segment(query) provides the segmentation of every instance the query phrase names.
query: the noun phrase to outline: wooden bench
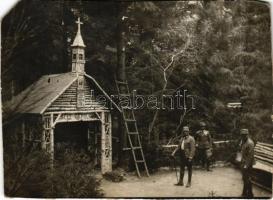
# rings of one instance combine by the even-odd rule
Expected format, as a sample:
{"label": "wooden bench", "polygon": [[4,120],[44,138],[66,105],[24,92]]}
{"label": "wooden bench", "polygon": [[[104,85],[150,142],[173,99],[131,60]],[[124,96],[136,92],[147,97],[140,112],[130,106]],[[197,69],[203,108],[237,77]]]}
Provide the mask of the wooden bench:
{"label": "wooden bench", "polygon": [[255,145],[254,151],[254,155],[256,163],[256,164],[253,166],[257,168],[258,167],[265,171],[272,173],[273,173],[273,145],[265,143],[259,142]]}
{"label": "wooden bench", "polygon": [[254,149],[255,164],[253,165],[253,169],[252,182],[257,185],[267,190],[271,191],[272,189],[272,184],[273,164],[273,145],[267,143],[257,142]]}

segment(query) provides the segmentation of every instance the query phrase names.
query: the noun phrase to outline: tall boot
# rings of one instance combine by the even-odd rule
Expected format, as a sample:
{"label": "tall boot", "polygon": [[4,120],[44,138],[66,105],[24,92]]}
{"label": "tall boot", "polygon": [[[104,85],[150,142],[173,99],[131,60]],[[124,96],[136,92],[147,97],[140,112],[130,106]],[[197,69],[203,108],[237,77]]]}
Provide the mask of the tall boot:
{"label": "tall boot", "polygon": [[248,180],[247,189],[247,197],[251,198],[254,197],[252,189],[252,185],[251,180]]}
{"label": "tall boot", "polygon": [[244,173],[246,173],[244,169],[242,172],[243,177],[242,175],[243,183],[243,191],[241,196],[244,197],[248,196],[247,195],[247,185],[246,174]]}
{"label": "tall boot", "polygon": [[207,171],[212,171],[212,169],[210,167],[210,160],[208,158],[207,163]]}
{"label": "tall boot", "polygon": [[184,184],[183,183],[184,173],[184,169],[185,167],[184,166],[180,166],[180,173],[179,182],[176,184],[175,185],[183,186]]}
{"label": "tall boot", "polygon": [[241,196],[244,197],[248,196],[247,195],[247,191],[245,182],[244,181],[243,187],[243,191]]}
{"label": "tall boot", "polygon": [[179,181],[177,185],[179,185],[183,186],[184,185],[183,182],[184,174],[184,170],[180,170],[180,176]]}
{"label": "tall boot", "polygon": [[188,181],[186,187],[190,187],[191,185],[192,171],[193,170],[188,169]]}

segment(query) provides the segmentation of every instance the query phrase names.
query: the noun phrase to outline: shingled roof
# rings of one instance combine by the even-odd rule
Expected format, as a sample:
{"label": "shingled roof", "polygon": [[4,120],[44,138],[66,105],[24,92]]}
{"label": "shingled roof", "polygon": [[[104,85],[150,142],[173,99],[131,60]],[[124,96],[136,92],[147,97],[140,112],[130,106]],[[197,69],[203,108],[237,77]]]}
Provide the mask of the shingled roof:
{"label": "shingled roof", "polygon": [[[75,86],[77,78],[76,74],[69,72],[70,73],[55,74],[42,76],[41,78],[15,97],[11,101],[4,103],[3,107],[4,119],[10,119],[16,115],[23,114],[42,114],[46,111],[53,111],[57,101],[61,98],[65,98],[65,92],[70,89],[71,90],[75,90],[74,93],[76,92],[75,87],[73,87],[73,82]],[[94,78],[88,75],[85,75],[86,78],[93,83],[99,91],[105,95],[108,100],[112,101],[110,97],[107,94],[95,80]],[[107,109],[106,107],[100,106],[94,102],[92,105],[90,100],[87,105],[88,105],[90,109],[94,109],[98,108],[103,109]],[[66,102],[66,105],[70,104],[70,107],[76,110],[75,102]],[[113,102],[112,103],[120,112],[120,108]]]}
{"label": "shingled roof", "polygon": [[[77,81],[75,81],[55,100],[51,103],[51,105],[46,108],[45,112],[59,112],[70,111],[74,112],[79,111],[102,110],[106,110],[110,109],[106,107],[103,103],[96,101],[95,95],[96,95],[94,88],[95,86],[86,78],[84,78],[84,88],[83,88],[85,100],[84,98],[84,106],[78,107],[77,104],[77,85],[78,87]],[[92,89],[95,92],[91,92]]]}

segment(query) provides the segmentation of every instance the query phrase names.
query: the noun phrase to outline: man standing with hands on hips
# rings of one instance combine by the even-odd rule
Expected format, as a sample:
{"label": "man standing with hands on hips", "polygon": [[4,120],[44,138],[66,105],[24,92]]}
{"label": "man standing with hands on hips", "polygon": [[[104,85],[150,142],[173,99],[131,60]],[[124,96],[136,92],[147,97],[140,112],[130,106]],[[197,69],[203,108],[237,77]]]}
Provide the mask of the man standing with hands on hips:
{"label": "man standing with hands on hips", "polygon": [[186,187],[190,187],[191,186],[192,170],[192,160],[194,156],[195,152],[195,141],[193,137],[189,135],[189,128],[188,126],[184,126],[182,132],[183,130],[182,134],[183,134],[176,149],[173,151],[172,156],[174,157],[176,152],[179,152],[180,162],[180,176],[179,181],[176,185],[182,186],[184,185],[183,181],[185,169],[185,166],[187,166],[188,172],[188,181]]}
{"label": "man standing with hands on hips", "polygon": [[242,140],[241,150],[242,158],[241,163],[242,173],[243,183],[244,183],[243,187],[243,191],[242,196],[245,197],[253,197],[252,186],[251,179],[250,174],[251,176],[252,167],[254,163],[254,143],[250,137],[249,136],[249,130],[247,129],[242,129],[241,128],[240,133]]}
{"label": "man standing with hands on hips", "polygon": [[200,126],[201,130],[198,130],[196,133],[196,138],[197,142],[198,154],[200,155],[201,163],[202,161],[202,165],[204,168],[206,163],[207,171],[212,171],[210,168],[210,161],[212,154],[212,138],[209,131],[207,130],[206,129],[206,125],[204,122],[200,122]]}

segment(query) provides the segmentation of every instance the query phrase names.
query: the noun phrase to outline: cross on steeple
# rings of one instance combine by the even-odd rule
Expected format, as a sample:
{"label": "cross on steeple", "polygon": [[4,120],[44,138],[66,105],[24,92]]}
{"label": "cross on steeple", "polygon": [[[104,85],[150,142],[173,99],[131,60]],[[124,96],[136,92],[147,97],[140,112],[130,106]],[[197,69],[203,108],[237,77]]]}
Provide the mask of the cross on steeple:
{"label": "cross on steeple", "polygon": [[80,19],[79,17],[78,20],[74,23],[78,24],[78,28],[76,36],[72,45],[71,44],[72,50],[72,72],[75,72],[79,74],[83,74],[85,70],[85,47],[86,47],[83,41],[81,33],[81,25],[83,24]]}
{"label": "cross on steeple", "polygon": [[80,47],[85,47],[81,34],[81,25],[83,24],[80,19],[80,17],[78,17],[78,20],[74,22],[77,24],[78,24],[78,28],[76,36],[72,45],[72,47],[77,47],[75,46]]}
{"label": "cross on steeple", "polygon": [[80,30],[81,27],[80,26],[84,23],[80,21],[80,17],[78,17],[78,20],[74,23],[78,24],[78,30],[80,33],[81,28]]}

